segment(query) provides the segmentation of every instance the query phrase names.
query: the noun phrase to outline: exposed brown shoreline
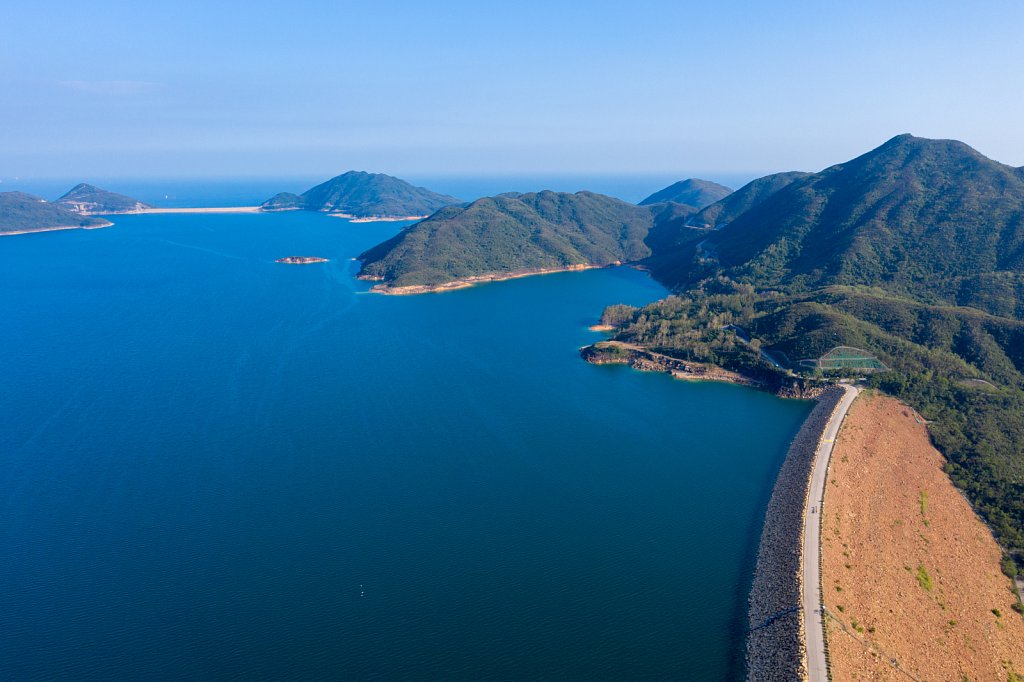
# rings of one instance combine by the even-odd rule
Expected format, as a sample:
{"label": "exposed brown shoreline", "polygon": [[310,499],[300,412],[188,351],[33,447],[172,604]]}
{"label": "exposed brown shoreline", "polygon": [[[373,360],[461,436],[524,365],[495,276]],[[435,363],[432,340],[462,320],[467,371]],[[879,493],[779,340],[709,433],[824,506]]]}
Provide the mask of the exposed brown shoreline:
{"label": "exposed brown shoreline", "polygon": [[798,386],[781,386],[767,384],[759,379],[710,364],[687,361],[661,354],[637,345],[613,340],[599,342],[581,349],[581,358],[592,364],[616,364],[627,365],[639,371],[659,372],[668,374],[677,379],[695,381],[715,381],[735,384],[772,392],[780,397],[803,399],[816,399],[827,389],[828,385]]}
{"label": "exposed brown shoreline", "polygon": [[4,231],[0,232],[0,236],[5,236],[29,234],[35,233],[65,230],[82,229],[90,230],[93,229],[100,229],[114,225],[114,223],[109,221],[104,221],[104,224],[91,225],[87,226],[76,225],[72,226],[57,226],[34,229],[13,231]]}
{"label": "exposed brown shoreline", "polygon": [[[436,285],[415,285],[395,287],[383,284],[379,284],[372,287],[369,292],[388,295],[412,295],[430,293],[441,293],[466,288],[485,283],[503,281],[533,276],[568,272],[572,272],[611,266],[602,266],[587,264],[578,264],[557,268],[541,269],[508,273],[498,273],[475,276]],[[379,277],[361,276],[358,278],[367,281],[380,281]]]}
{"label": "exposed brown shoreline", "polygon": [[329,217],[334,217],[346,219],[353,223],[388,222],[416,221],[426,219],[427,215],[413,216],[366,216],[358,217],[350,214],[336,213],[328,213]]}
{"label": "exposed brown shoreline", "polygon": [[151,208],[125,212],[122,214],[193,214],[197,213],[202,214],[235,213],[257,213],[261,211],[259,206],[242,206],[240,207],[200,207],[178,208]]}

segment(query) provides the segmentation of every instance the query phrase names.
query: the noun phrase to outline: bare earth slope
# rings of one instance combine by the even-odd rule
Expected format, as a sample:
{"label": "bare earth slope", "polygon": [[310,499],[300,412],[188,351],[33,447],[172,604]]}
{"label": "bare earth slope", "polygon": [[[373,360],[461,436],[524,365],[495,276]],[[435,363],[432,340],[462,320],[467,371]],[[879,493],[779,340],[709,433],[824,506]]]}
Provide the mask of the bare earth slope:
{"label": "bare earth slope", "polygon": [[831,461],[825,499],[822,536],[824,601],[831,618],[826,618],[833,680],[907,680],[909,675],[921,680],[1017,680],[1024,671],[1024,619],[1012,609],[1016,599],[1009,580],[1000,570],[1000,551],[989,531],[943,472],[944,458],[931,444],[925,426],[907,406],[888,396],[864,393],[851,409],[841,431]]}

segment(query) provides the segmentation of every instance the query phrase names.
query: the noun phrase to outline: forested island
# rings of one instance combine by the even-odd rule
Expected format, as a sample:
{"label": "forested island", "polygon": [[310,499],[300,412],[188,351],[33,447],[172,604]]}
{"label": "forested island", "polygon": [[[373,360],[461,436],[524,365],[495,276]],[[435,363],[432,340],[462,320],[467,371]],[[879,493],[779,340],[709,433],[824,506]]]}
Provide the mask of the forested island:
{"label": "forested island", "polygon": [[587,352],[593,361],[632,346],[686,362],[720,367],[776,388],[855,375],[914,406],[930,423],[932,439],[948,459],[947,472],[993,529],[1007,553],[1007,573],[1024,566],[1024,171],[992,161],[963,143],[901,135],[862,156],[816,173],[784,173],[760,178],[704,208],[671,202],[639,207],[591,193],[503,195],[444,209],[362,255],[361,277],[382,281],[382,289],[417,287],[427,290],[457,280],[574,266],[598,266],[624,263],[646,268],[674,295],[641,309],[611,305],[602,317],[620,347]]}
{"label": "forested island", "polygon": [[446,206],[460,203],[459,199],[414,186],[398,178],[383,174],[358,171],[349,171],[316,186],[299,195],[287,192],[279,193],[261,204],[261,211],[279,211],[302,210],[323,212],[356,219],[375,218],[415,219],[424,217]]}

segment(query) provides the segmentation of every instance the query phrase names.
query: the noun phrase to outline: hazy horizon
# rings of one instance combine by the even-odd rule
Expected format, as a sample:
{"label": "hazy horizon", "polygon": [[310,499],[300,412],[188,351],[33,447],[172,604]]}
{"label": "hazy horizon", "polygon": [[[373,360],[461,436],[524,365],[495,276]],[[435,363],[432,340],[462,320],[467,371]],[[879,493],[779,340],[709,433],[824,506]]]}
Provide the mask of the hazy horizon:
{"label": "hazy horizon", "polygon": [[1017,65],[1005,57],[1024,23],[1024,5],[994,0],[973,4],[909,2],[896,7],[874,0],[827,6],[804,2],[768,7],[755,3],[595,3],[582,10],[572,3],[554,2],[493,6],[457,1],[440,9],[416,3],[294,3],[284,12],[270,2],[179,3],[173,11],[125,2],[18,4],[9,7],[0,30],[0,83],[9,104],[0,111],[0,178],[105,177],[329,177],[347,169],[366,169],[409,178],[469,175],[648,174],[680,178],[691,168],[705,175],[820,169],[863,153],[900,133],[962,140],[999,162],[1024,166],[1024,94]]}
{"label": "hazy horizon", "polygon": [[[20,178],[0,179],[0,191],[22,191],[50,200],[56,199],[80,182],[86,182],[160,207],[249,205],[259,203],[282,191],[300,193],[329,178],[305,175],[288,177],[275,176],[233,177],[92,177]],[[679,177],[668,174],[542,174],[414,175],[401,178],[411,183],[468,201],[509,191],[525,192],[547,190],[564,192],[591,191],[612,196],[635,203],[678,180],[693,177],[709,180],[737,189],[763,173],[720,174],[695,172]]]}

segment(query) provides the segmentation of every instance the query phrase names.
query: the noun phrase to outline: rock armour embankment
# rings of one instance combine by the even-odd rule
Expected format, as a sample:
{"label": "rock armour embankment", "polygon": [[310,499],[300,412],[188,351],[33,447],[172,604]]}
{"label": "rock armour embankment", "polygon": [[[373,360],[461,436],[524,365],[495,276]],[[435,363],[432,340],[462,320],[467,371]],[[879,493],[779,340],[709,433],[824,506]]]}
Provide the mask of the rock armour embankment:
{"label": "rock armour embankment", "polygon": [[748,679],[756,682],[806,679],[804,627],[801,605],[801,589],[802,531],[812,464],[821,436],[844,395],[842,387],[831,387],[821,394],[816,405],[793,441],[775,484],[762,531],[748,611],[750,632],[747,645]]}

